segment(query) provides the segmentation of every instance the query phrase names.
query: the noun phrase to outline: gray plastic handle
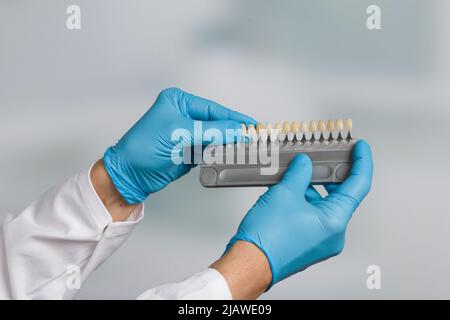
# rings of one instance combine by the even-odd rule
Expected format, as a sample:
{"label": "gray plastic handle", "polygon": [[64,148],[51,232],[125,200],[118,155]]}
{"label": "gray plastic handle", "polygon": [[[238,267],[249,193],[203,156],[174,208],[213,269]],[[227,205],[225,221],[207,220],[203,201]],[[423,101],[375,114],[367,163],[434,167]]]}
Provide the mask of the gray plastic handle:
{"label": "gray plastic handle", "polygon": [[[342,141],[305,143],[295,142],[283,142],[278,145],[273,155],[273,161],[269,164],[262,164],[259,157],[256,157],[257,161],[254,161],[255,152],[259,152],[259,148],[267,148],[263,150],[271,154],[271,150],[270,145],[239,144],[224,146],[209,146],[203,151],[203,155],[199,178],[202,185],[209,188],[220,187],[269,186],[275,184],[280,180],[292,159],[299,153],[304,153],[310,157],[313,165],[312,184],[340,183],[347,177],[351,168],[352,160],[352,150],[356,140],[352,139],[351,141],[343,140]],[[218,163],[213,163],[209,164],[205,162],[207,154],[213,154]],[[245,158],[241,156],[241,162],[237,161],[237,151],[245,151]],[[235,159],[232,163],[226,161],[228,155],[229,159]],[[269,175],[267,168],[272,168]],[[260,170],[265,167],[267,170]],[[233,152],[230,157],[230,152]]]}

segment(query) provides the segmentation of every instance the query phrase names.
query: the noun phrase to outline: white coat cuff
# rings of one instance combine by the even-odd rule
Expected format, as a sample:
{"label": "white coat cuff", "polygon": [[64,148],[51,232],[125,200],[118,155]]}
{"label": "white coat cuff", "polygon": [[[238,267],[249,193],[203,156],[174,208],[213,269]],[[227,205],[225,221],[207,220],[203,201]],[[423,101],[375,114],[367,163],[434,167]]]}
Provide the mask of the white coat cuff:
{"label": "white coat cuff", "polygon": [[208,268],[181,282],[163,285],[149,290],[140,295],[137,299],[142,300],[160,300],[164,299],[197,300],[231,300],[232,298],[231,292],[225,279],[216,269]]}
{"label": "white coat cuff", "polygon": [[112,216],[106,208],[96,192],[90,178],[90,173],[93,166],[79,174],[79,183],[82,196],[86,205],[97,225],[100,229],[105,230],[105,236],[113,236],[126,234],[131,232],[136,225],[141,221],[144,216],[144,205],[140,204],[135,208],[126,221],[116,222],[112,222]]}

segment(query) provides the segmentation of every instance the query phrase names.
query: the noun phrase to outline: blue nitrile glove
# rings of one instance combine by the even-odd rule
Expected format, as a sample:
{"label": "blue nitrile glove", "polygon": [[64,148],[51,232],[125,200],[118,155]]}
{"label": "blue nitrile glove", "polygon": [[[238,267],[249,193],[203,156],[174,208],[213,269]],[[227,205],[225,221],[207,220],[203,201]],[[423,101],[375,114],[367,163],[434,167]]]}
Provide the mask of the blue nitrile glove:
{"label": "blue nitrile glove", "polygon": [[371,152],[369,145],[364,141],[358,141],[354,147],[353,154],[353,164],[348,178],[339,185],[331,185],[327,187],[329,194],[324,198],[314,189],[310,185],[312,170],[312,165],[310,160],[306,155],[300,154],[295,157],[280,182],[272,187],[260,197],[244,218],[240,225],[236,234],[227,246],[227,251],[237,240],[243,240],[254,244],[264,252],[268,259],[272,273],[272,285],[314,264],[336,255],[343,251],[346,227],[353,213],[369,191],[371,186],[373,167]]}
{"label": "blue nitrile glove", "polygon": [[[224,107],[212,101],[195,96],[176,88],[171,88],[162,91],[153,105],[133,127],[122,137],[116,145],[109,148],[105,152],[103,161],[106,169],[117,189],[126,201],[131,204],[143,202],[150,193],[154,193],[188,172],[193,165],[181,163],[176,165],[172,159],[172,154],[177,148],[201,144],[207,144],[215,141],[205,140],[203,134],[194,130],[194,122],[197,120],[201,121],[202,131],[214,128],[220,131],[226,140],[226,129],[241,129],[241,123],[250,124],[256,122],[251,118]],[[172,135],[176,129],[185,129],[191,134],[190,139],[184,139],[172,141]]]}

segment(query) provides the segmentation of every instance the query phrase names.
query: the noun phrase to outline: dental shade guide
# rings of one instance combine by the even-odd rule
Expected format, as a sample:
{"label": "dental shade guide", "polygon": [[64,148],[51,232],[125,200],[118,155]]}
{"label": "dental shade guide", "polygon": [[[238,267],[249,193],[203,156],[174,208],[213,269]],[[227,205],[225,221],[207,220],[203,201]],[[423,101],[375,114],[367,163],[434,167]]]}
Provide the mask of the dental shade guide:
{"label": "dental shade guide", "polygon": [[[309,156],[313,163],[312,184],[341,183],[348,175],[352,162],[352,150],[357,140],[351,136],[353,125],[351,118],[325,121],[295,121],[272,124],[242,125],[242,139],[235,144],[223,146],[216,146],[210,145],[205,148],[201,156],[202,161],[199,178],[202,185],[209,188],[222,187],[269,186],[275,184],[281,179],[291,160],[299,153],[303,153]],[[209,164],[204,157],[208,154],[213,154],[215,159],[222,159],[215,163]],[[261,154],[272,160],[269,164],[266,159],[262,159]],[[244,143],[247,136],[248,143]],[[276,169],[270,171],[271,167]]]}

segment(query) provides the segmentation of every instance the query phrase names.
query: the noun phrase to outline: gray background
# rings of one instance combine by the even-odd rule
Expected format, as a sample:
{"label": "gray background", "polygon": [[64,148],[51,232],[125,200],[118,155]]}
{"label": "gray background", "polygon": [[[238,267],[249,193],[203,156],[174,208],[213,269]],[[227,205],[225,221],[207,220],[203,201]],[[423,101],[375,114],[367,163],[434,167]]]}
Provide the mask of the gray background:
{"label": "gray background", "polygon": [[[211,0],[93,1],[48,1],[0,0],[0,212],[18,212],[48,188],[90,165],[136,121],[152,103],[160,90],[173,85],[215,100],[265,121],[353,117],[356,135],[369,141],[373,147],[376,169],[372,191],[353,219],[348,229],[346,249],[343,254],[294,276],[271,289],[263,298],[450,298],[448,274],[450,269],[448,188],[450,151],[448,147],[450,112],[450,38],[449,1],[388,0],[302,1]],[[199,186],[197,170],[149,198],[146,204],[146,218],[122,248],[90,278],[80,293],[79,298],[133,298],[150,287],[182,279],[206,267],[220,255],[242,217],[262,192],[264,188],[208,190]],[[366,9],[369,4],[381,5],[383,30],[370,32],[366,27]],[[366,267],[372,264],[380,265],[382,273],[382,290],[372,292],[366,288]],[[66,7],[77,3],[82,9],[82,30],[66,30]]]}

